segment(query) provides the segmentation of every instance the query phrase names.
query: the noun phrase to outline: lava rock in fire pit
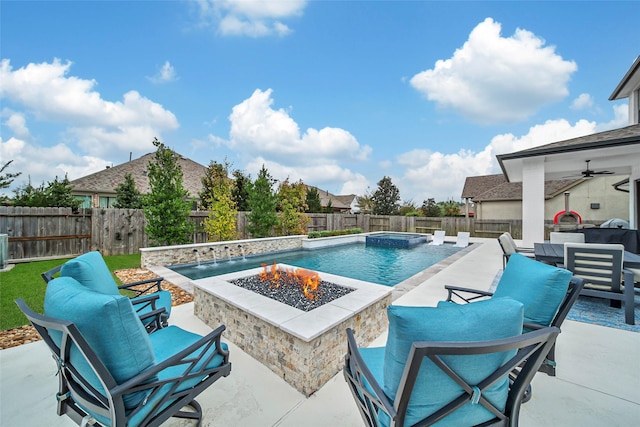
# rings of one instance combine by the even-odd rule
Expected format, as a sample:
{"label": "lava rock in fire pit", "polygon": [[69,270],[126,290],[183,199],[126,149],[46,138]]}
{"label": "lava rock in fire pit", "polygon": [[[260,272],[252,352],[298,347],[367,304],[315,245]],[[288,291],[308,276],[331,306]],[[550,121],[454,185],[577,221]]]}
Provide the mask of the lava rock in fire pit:
{"label": "lava rock in fire pit", "polygon": [[[252,291],[264,296],[304,311],[310,311],[345,295],[353,291],[355,289],[348,288],[329,282],[321,281],[319,289],[316,299],[308,299],[304,294],[300,286],[290,283],[283,279],[278,287],[270,281],[264,281],[260,279],[258,275],[255,275],[232,280],[229,282],[235,285]],[[283,274],[288,274],[284,271]]]}

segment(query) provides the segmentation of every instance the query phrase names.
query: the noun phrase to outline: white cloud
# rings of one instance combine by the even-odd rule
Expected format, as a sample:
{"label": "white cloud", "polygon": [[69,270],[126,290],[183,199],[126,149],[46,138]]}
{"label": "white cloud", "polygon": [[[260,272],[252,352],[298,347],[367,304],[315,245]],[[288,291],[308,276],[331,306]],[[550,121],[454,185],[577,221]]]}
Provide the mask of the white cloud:
{"label": "white cloud", "polygon": [[519,137],[512,134],[496,135],[482,151],[476,152],[465,150],[450,154],[425,150],[415,150],[401,154],[396,159],[397,164],[404,168],[404,175],[397,179],[396,185],[400,188],[404,199],[406,195],[417,203],[430,198],[435,198],[438,202],[450,199],[459,200],[466,177],[501,173],[495,155],[523,150],[557,141],[573,138],[594,133],[597,127],[595,122],[580,120],[573,125],[564,119],[546,121],[544,124],[534,126],[529,129],[528,133]]}
{"label": "white cloud", "polygon": [[177,80],[177,75],[174,68],[167,60],[154,76],[148,77],[149,80],[153,83],[159,84],[171,82]]}
{"label": "white cloud", "polygon": [[570,107],[571,109],[578,110],[589,108],[593,106],[594,105],[594,101],[593,97],[589,94],[585,93],[581,93],[576,99],[574,99]]}
{"label": "white cloud", "polygon": [[629,116],[628,103],[613,105],[614,117],[611,121],[600,124],[598,124],[596,128],[596,132],[606,131],[619,128],[624,127],[629,125]]}
{"label": "white cloud", "polygon": [[306,0],[274,1],[242,0],[199,0],[198,2],[201,18],[218,29],[219,33],[225,36],[238,36],[261,37],[273,35],[282,36],[289,35],[293,31],[281,21],[283,20],[301,15],[306,5]]}
{"label": "white cloud", "polygon": [[11,111],[10,109],[5,108],[2,112],[1,117],[8,117],[3,124],[8,127],[15,137],[22,139],[30,139],[31,137],[29,130],[26,125],[26,119],[24,114]]}
{"label": "white cloud", "polygon": [[370,146],[361,146],[353,135],[341,128],[327,127],[320,129],[310,128],[303,132],[286,109],[273,109],[272,89],[264,90],[257,89],[251,96],[234,107],[229,117],[230,131],[228,140],[214,135],[209,135],[209,141],[216,145],[224,144],[235,151],[242,157],[249,160],[244,169],[256,176],[263,163],[275,179],[282,180],[288,177],[295,181],[302,179],[305,183],[333,191],[342,188],[351,190],[358,188],[366,189],[366,178],[361,174],[354,172],[344,165],[351,162],[356,163],[367,160],[371,152]]}
{"label": "white cloud", "polygon": [[[8,131],[2,141],[2,158],[15,159],[14,163],[23,173],[25,181],[30,174],[33,182],[51,181],[56,175],[61,176],[68,172],[70,180],[98,170],[113,163],[108,158],[119,160],[130,153],[143,154],[153,150],[153,137],[161,137],[163,131],[177,129],[178,122],[174,114],[135,91],[130,91],[124,94],[121,101],[110,101],[103,99],[95,89],[98,82],[68,75],[72,64],[55,59],[50,63],[31,63],[14,71],[8,59],[3,59],[0,64],[0,98],[8,107],[2,110],[3,124]],[[41,143],[54,146],[43,147],[30,129],[38,125],[49,126],[44,133],[48,139]]]}
{"label": "white cloud", "polygon": [[565,60],[555,53],[555,46],[544,46],[545,41],[531,32],[523,29],[517,29],[511,37],[501,37],[501,24],[488,18],[473,29],[464,45],[455,51],[451,59],[437,61],[434,68],[416,74],[410,81],[412,86],[440,107],[451,109],[472,120],[481,123],[504,123],[520,121],[530,116],[543,106],[560,100],[568,95],[567,84],[572,73],[578,69],[575,62]]}

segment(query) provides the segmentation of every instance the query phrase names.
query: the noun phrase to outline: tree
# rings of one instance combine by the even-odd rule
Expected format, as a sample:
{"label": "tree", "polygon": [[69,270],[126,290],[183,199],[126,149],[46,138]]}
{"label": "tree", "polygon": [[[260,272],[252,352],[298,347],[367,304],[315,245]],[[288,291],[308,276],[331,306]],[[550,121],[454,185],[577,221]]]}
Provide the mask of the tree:
{"label": "tree", "polygon": [[148,174],[150,186],[150,192],[144,199],[144,211],[147,224],[145,229],[151,241],[159,245],[171,245],[188,243],[195,227],[189,220],[191,205],[187,198],[189,193],[183,188],[183,173],[178,161],[178,155],[166,146],[155,137],[153,143],[157,147],[154,158],[148,165]]}
{"label": "tree", "polygon": [[307,208],[306,212],[311,213],[317,213],[322,212],[321,200],[318,191],[316,187],[308,187],[306,191],[306,202]]}
{"label": "tree", "polygon": [[[14,180],[17,177],[21,175],[21,172],[13,173],[8,173],[10,172],[3,173],[8,166],[14,161],[10,160],[3,165],[0,169],[0,190],[8,188]],[[0,194],[0,202],[3,202],[9,198],[1,194]]]}
{"label": "tree", "polygon": [[356,197],[357,204],[360,209],[360,213],[365,214],[370,214],[373,210],[374,203],[372,199],[373,195],[369,187],[364,195]]}
{"label": "tree", "polygon": [[232,174],[235,180],[234,186],[232,192],[233,199],[236,204],[237,210],[245,212],[250,210],[248,201],[249,197],[249,188],[251,185],[251,180],[249,175],[245,175],[242,171],[238,170],[234,170]]}
{"label": "tree", "polygon": [[199,194],[199,201],[200,205],[203,209],[207,209],[211,206],[210,203],[215,200],[214,191],[215,186],[220,184],[220,180],[228,177],[228,174],[231,164],[225,159],[224,163],[218,163],[215,161],[211,161],[205,172],[205,175],[201,178],[202,185],[202,189]]}
{"label": "tree", "polygon": [[413,200],[406,200],[408,201],[403,201],[398,211],[399,215],[406,216],[418,216],[417,208]]}
{"label": "tree", "polygon": [[450,201],[443,202],[441,203],[441,207],[443,215],[444,216],[448,217],[455,216],[459,216],[460,214],[460,205],[459,203],[452,200],[448,200]]}
{"label": "tree", "polygon": [[279,203],[278,206],[280,213],[278,220],[278,230],[280,235],[293,235],[306,233],[306,227],[310,220],[308,216],[304,213],[307,208],[306,199],[306,185],[301,181],[291,184],[287,178],[285,181],[280,184],[278,192]]}
{"label": "tree", "polygon": [[226,160],[224,164],[219,164],[215,162],[211,162],[207,170],[207,174],[202,180],[204,188],[200,195],[208,195],[206,200],[202,203],[209,211],[208,217],[203,222],[205,231],[207,232],[210,241],[222,241],[235,239],[237,236],[236,224],[237,220],[237,213],[236,205],[232,197],[233,181],[228,175],[230,165]]}
{"label": "tree", "polygon": [[38,187],[32,186],[30,182],[24,186],[15,190],[15,196],[12,202],[13,206],[40,207],[64,207],[79,208],[82,202],[71,194],[73,187],[66,176],[62,181],[58,181],[58,177],[47,184],[43,183]]}
{"label": "tree", "polygon": [[400,197],[398,188],[393,184],[390,177],[384,176],[378,183],[378,189],[372,194],[373,210],[373,214],[378,215],[393,215],[397,213],[399,209],[399,205]]}
{"label": "tree", "polygon": [[255,182],[249,188],[249,204],[250,212],[247,216],[248,222],[247,229],[253,237],[259,238],[271,236],[273,227],[278,224],[278,219],[276,210],[278,199],[272,188],[276,181],[270,175],[264,165],[263,165]]}
{"label": "tree", "polygon": [[135,181],[131,174],[127,173],[124,177],[124,181],[116,187],[116,200],[114,204],[114,208],[129,209],[143,209],[143,197],[140,191],[136,188]]}
{"label": "tree", "polygon": [[422,211],[422,215],[426,217],[437,217],[441,216],[441,212],[440,208],[436,203],[434,198],[430,198],[424,201],[420,209]]}

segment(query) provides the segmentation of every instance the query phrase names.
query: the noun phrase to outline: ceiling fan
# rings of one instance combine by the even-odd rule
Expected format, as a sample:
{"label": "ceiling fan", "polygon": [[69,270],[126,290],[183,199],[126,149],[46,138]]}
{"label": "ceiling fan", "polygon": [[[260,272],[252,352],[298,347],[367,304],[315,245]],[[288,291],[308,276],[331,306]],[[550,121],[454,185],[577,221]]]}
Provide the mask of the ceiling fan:
{"label": "ceiling fan", "polygon": [[[595,171],[590,169],[589,166],[590,160],[586,160],[586,170],[579,172],[581,173],[581,177],[586,179],[594,177],[596,175],[601,175],[614,174],[614,172],[610,171],[602,170],[604,171]],[[565,178],[576,177],[574,176],[569,176],[571,177],[567,177]]]}

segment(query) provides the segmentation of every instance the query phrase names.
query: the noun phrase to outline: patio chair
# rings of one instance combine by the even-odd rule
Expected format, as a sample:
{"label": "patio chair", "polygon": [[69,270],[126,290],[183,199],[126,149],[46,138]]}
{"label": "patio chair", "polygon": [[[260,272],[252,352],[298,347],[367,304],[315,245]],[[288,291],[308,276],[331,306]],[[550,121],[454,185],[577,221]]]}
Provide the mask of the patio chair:
{"label": "patio chair", "polygon": [[620,244],[594,244],[564,243],[565,257],[565,267],[586,282],[580,295],[607,299],[611,300],[611,306],[619,308],[624,301],[625,323],[635,325],[635,301],[634,278],[632,272],[623,268],[624,246]]}
{"label": "patio chair", "polygon": [[428,244],[431,245],[440,245],[444,244],[445,234],[446,232],[443,230],[436,230],[435,232],[434,230],[433,240]]}
{"label": "patio chair", "polygon": [[[499,425],[517,426],[520,407],[524,393],[560,331],[554,326],[522,335],[523,306],[515,300],[504,298],[458,306],[453,304],[440,307],[406,307],[392,306],[388,307],[389,331],[386,347],[358,348],[353,331],[347,328],[348,348],[343,373],[365,424],[369,426],[428,426],[433,424],[458,426]],[[510,380],[510,374],[517,366],[521,366],[515,378]]]}
{"label": "patio chair", "polygon": [[164,279],[162,277],[120,285],[117,285],[102,256],[98,251],[92,251],[70,260],[64,264],[41,274],[42,277],[48,284],[58,271],[62,277],[72,277],[82,284],[95,291],[107,294],[117,295],[122,290],[126,294],[130,295],[132,304],[150,333],[157,329],[155,311],[163,310],[160,320],[165,327],[171,312],[172,302],[171,292],[162,289],[161,283]]}
{"label": "patio chair", "polygon": [[550,232],[550,243],[555,244],[563,244],[566,242],[585,243],[585,234],[581,233],[557,232]]}
{"label": "patio chair", "polygon": [[505,268],[510,256],[515,253],[518,253],[522,255],[530,258],[534,258],[534,250],[530,248],[523,248],[517,246],[514,240],[509,232],[505,232],[498,237],[498,241],[503,252],[503,268]]}
{"label": "patio chair", "polygon": [[[560,328],[568,313],[574,304],[584,286],[584,282],[581,278],[574,276],[567,270],[546,264],[530,259],[519,254],[514,254],[510,259],[498,283],[494,292],[449,285],[444,285],[448,293],[446,302],[467,303],[492,298],[511,297],[524,304],[524,320],[523,327],[525,331],[540,329],[544,327],[553,326]],[[554,343],[539,370],[550,376],[556,376],[555,345]]]}
{"label": "patio chair", "polygon": [[453,245],[456,247],[460,247],[464,248],[468,246],[469,244],[470,232],[458,232],[457,235],[456,239],[456,243]]}
{"label": "patio chair", "polygon": [[43,316],[34,312],[19,298],[16,303],[38,332],[53,354],[58,370],[59,388],[56,394],[58,416],[66,415],[80,426],[158,426],[171,417],[195,419],[200,426],[203,411],[195,398],[220,378],[230,374],[231,367],[227,345],[220,340],[225,327],[221,326],[203,337],[174,326],[163,328],[148,335],[127,297],[93,291],[70,277],[62,277],[51,280],[46,289]]}

